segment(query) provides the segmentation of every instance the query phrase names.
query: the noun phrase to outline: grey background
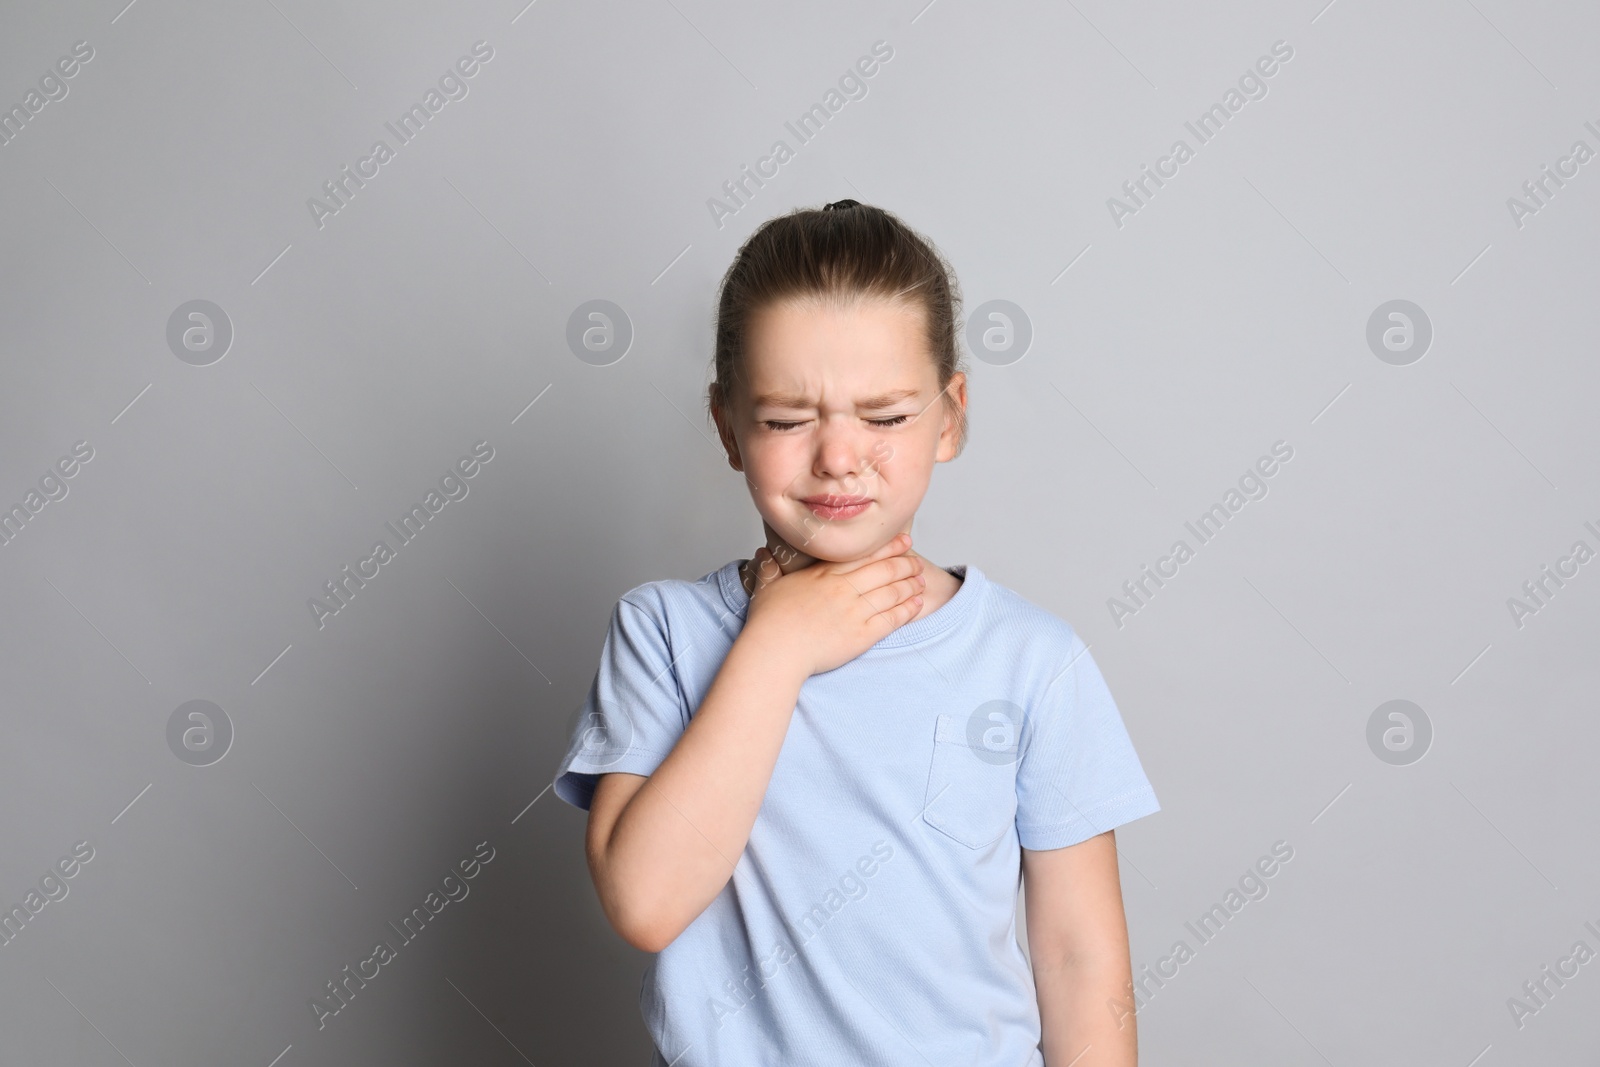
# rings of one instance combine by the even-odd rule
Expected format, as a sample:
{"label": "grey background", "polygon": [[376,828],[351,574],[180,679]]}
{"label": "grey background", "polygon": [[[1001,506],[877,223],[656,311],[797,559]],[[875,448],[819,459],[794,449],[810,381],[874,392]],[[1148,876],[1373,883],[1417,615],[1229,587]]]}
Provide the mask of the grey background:
{"label": "grey background", "polygon": [[[95,55],[0,153],[0,310],[4,323],[0,503],[10,508],[80,439],[95,455],[0,553],[5,743],[0,746],[0,902],[10,908],[79,840],[95,855],[0,954],[0,1023],[9,1060],[34,1064],[646,1063],[650,1048],[635,1003],[644,962],[605,926],[583,864],[583,816],[546,792],[617,596],[651,578],[693,578],[759,545],[760,522],[703,416],[715,283],[744,236],[771,214],[849,196],[895,210],[954,260],[969,304],[1012,300],[1032,322],[1031,349],[1005,365],[971,357],[971,445],[938,473],[916,527],[919,551],[941,565],[968,561],[1074,624],[1106,674],[1164,810],[1118,833],[1135,968],[1152,965],[1280,839],[1295,856],[1139,1013],[1146,1064],[1578,1064],[1600,1050],[1600,963],[1590,963],[1519,1029],[1506,1002],[1600,923],[1595,705],[1600,563],[1589,563],[1519,628],[1505,602],[1600,523],[1595,348],[1600,162],[1590,162],[1520,228],[1506,202],[1600,123],[1599,15],[1579,3],[1042,4],[467,3],[394,5],[270,0],[224,5],[113,2],[5,5],[0,106],[11,108],[81,39]],[[1296,451],[1256,499],[1121,628],[1106,604],[1279,439]],[[323,629],[306,605],[480,439],[496,458]],[[308,1002],[484,840],[496,850],[470,888],[320,1031]],[[319,229],[306,205],[480,39],[495,53],[410,144]],[[1121,228],[1106,205],[1280,39],[1295,56]],[[895,56],[720,229],[705,204],[759,157],[879,39]],[[624,359],[594,367],[566,346],[568,316],[594,298],[618,303],[635,332]],[[1435,338],[1420,361],[1391,366],[1366,346],[1368,315],[1395,298],[1424,308]],[[1425,758],[1395,767],[1367,747],[1368,717],[1389,699],[1415,701],[1435,731]],[[217,303],[235,332],[222,360],[193,367],[167,347],[167,318],[195,298]],[[188,700],[214,701],[235,730],[224,759],[192,767],[167,746],[168,719]]]}

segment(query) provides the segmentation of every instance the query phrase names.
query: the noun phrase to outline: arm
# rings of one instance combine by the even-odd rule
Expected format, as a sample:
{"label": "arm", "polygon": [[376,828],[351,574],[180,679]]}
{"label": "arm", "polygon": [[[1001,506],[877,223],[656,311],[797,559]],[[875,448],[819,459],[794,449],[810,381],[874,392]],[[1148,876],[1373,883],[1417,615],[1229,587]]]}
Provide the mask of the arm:
{"label": "arm", "polygon": [[746,844],[762,802],[807,671],[776,651],[778,646],[747,625],[732,646],[704,699],[672,750],[649,777],[615,772],[601,776],[591,802],[585,846],[591,875],[608,921],[627,942],[646,952],[659,952],[700,915],[726,884]]}
{"label": "arm", "polygon": [[1136,1024],[1132,1013],[1115,1009],[1127,1000],[1131,968],[1113,830],[1074,845],[1045,851],[1022,849],[1027,937],[1041,1015],[1043,1054],[1048,1067],[1137,1067]]}

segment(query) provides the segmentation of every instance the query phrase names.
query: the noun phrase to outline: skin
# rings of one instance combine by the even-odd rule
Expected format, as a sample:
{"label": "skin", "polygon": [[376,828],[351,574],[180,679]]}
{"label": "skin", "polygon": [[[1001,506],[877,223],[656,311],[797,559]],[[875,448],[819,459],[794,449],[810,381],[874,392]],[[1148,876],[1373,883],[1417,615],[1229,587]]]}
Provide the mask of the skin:
{"label": "skin", "polygon": [[[785,575],[818,562],[860,559],[887,543],[897,533],[909,533],[937,463],[955,458],[959,424],[942,397],[966,409],[966,375],[958,372],[943,392],[926,345],[921,309],[879,300],[862,300],[842,307],[815,301],[788,301],[757,312],[748,322],[744,385],[728,408],[714,407],[713,414],[731,466],[745,475],[754,505],[762,518],[769,550]],[[800,498],[826,493],[871,496],[874,502],[860,515],[839,521],[818,517]],[[933,612],[952,597],[961,583],[941,567],[929,567],[923,615]],[[908,398],[868,409],[857,402],[896,391],[911,392]],[[775,403],[760,400],[782,394],[795,398]]]}
{"label": "skin", "polygon": [[1113,830],[1072,846],[1044,851],[1021,849],[1027,936],[1041,1018],[1043,1056],[1048,1067],[1137,1067],[1136,1017],[1128,1010],[1131,965]]}
{"label": "skin", "polygon": [[[744,474],[768,541],[742,575],[754,598],[744,628],[676,748],[650,777],[615,772],[601,776],[591,806],[587,843],[590,869],[609,920],[632,945],[657,953],[698,916],[723,887],[746,844],[804,678],[852,659],[892,629],[937,610],[960,589],[960,580],[910,551],[910,530],[936,465],[956,456],[960,425],[950,405],[966,410],[966,378],[959,371],[941,391],[917,307],[871,298],[842,303],[798,299],[773,305],[750,317],[743,386],[712,411],[731,467]],[[1136,1037],[1132,1018],[1120,1020],[1106,1008],[1110,1000],[1124,1001],[1131,970],[1113,834],[1108,832],[1074,846],[1046,851],[1021,850],[1029,947],[1038,991],[1045,1059],[1049,1067],[1136,1067]],[[818,517],[801,498],[828,493],[873,498],[862,514],[840,521]],[[874,407],[865,400],[898,391],[906,396]]]}

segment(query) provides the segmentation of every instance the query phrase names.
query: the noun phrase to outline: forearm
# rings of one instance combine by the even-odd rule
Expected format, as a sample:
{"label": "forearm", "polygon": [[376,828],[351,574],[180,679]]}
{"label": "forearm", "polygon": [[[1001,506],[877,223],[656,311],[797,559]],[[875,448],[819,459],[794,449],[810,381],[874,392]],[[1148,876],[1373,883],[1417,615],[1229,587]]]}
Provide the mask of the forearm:
{"label": "forearm", "polygon": [[1136,1021],[1131,1010],[1125,1010],[1132,970],[1125,950],[1087,959],[1069,959],[1053,963],[1039,962],[1034,970],[1042,1027],[1042,1052],[1047,1067],[1137,1067]]}
{"label": "forearm", "polygon": [[747,631],[736,640],[696,713],[672,750],[629,801],[613,827],[599,867],[597,885],[609,913],[629,916],[632,927],[646,931],[643,940],[659,950],[699,916],[726,884],[745,847],[783,743],[805,674],[774,652],[772,643]]}

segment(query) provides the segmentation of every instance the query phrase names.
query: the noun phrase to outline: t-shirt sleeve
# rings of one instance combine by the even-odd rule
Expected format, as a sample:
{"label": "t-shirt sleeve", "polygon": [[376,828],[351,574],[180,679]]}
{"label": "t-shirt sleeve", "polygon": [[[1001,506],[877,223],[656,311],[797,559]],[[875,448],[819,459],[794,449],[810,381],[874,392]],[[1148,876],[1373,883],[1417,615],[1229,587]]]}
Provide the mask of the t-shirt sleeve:
{"label": "t-shirt sleeve", "polygon": [[1048,686],[1035,707],[1027,710],[1019,751],[1016,823],[1020,845],[1032,851],[1067,847],[1161,809],[1105,681],[1081,639],[1074,632],[1058,676]]}
{"label": "t-shirt sleeve", "polygon": [[669,642],[656,614],[625,595],[614,608],[596,674],[577,718],[552,786],[556,795],[568,803],[588,811],[600,774],[622,772],[649,776],[667,756],[688,724],[689,712],[678,685]]}

